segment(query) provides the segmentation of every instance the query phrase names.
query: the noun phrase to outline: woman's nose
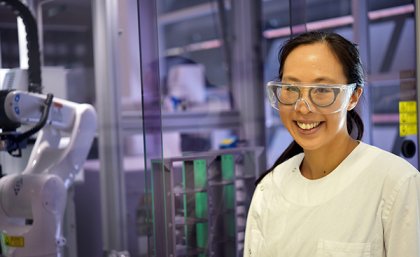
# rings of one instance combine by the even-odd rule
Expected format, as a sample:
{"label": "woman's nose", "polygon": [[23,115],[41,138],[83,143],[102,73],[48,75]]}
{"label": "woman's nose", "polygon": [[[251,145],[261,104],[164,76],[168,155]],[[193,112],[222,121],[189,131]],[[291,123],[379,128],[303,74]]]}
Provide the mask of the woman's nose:
{"label": "woman's nose", "polygon": [[294,109],[296,110],[294,111],[298,111],[304,114],[308,113],[312,111],[309,104],[305,98],[301,98],[296,101]]}

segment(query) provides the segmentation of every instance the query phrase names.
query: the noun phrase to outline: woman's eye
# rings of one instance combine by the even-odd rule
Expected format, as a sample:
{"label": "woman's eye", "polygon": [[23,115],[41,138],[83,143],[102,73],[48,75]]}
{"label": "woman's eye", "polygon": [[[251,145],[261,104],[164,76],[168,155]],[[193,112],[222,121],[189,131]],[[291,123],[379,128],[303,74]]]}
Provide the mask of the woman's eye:
{"label": "woman's eye", "polygon": [[286,90],[290,92],[299,92],[299,91],[298,87],[293,86],[290,86],[286,87]]}
{"label": "woman's eye", "polygon": [[314,91],[314,93],[321,94],[325,94],[330,93],[334,90],[333,89],[325,88],[315,88]]}

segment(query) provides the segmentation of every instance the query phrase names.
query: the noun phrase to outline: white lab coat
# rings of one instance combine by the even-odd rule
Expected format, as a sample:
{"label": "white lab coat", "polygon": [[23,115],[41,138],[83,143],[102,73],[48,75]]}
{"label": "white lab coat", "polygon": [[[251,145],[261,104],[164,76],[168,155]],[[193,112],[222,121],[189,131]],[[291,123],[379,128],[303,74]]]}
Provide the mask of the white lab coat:
{"label": "white lab coat", "polygon": [[302,176],[299,167],[304,157],[303,153],[295,156],[278,166],[262,180],[255,190],[248,215],[245,239],[244,252],[245,257],[390,257],[420,257],[420,173],[404,159],[375,147],[361,142],[333,172],[320,179],[310,180]]}

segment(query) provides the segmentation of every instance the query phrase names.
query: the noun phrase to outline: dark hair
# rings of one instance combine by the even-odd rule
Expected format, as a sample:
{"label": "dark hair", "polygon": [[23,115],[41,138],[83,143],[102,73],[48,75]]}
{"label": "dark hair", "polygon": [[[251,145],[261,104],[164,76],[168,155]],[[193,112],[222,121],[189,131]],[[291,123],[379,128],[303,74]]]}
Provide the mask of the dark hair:
{"label": "dark hair", "polygon": [[[364,72],[357,45],[349,41],[338,34],[330,32],[307,32],[300,35],[285,42],[280,51],[278,56],[280,65],[279,70],[279,78],[281,79],[283,75],[283,71],[285,60],[292,51],[299,46],[312,44],[321,42],[327,44],[343,66],[344,72],[347,79],[347,83],[356,83],[357,87],[363,87],[364,83]],[[363,137],[364,127],[363,122],[358,113],[353,109],[347,112],[347,129],[349,134],[356,139],[359,140]],[[264,176],[271,172],[278,165],[303,151],[302,147],[293,140],[292,142],[269,169],[257,179],[256,184],[260,182]],[[357,127],[357,134],[353,131],[354,125]]]}

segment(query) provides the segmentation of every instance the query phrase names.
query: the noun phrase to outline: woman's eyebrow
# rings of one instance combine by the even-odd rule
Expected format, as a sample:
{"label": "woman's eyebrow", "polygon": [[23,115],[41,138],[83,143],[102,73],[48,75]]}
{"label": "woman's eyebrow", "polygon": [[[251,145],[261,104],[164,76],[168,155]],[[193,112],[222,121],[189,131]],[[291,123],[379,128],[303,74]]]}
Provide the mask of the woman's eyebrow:
{"label": "woman's eyebrow", "polygon": [[324,83],[337,84],[337,81],[333,79],[326,77],[320,77],[316,79],[312,82],[317,83]]}
{"label": "woman's eyebrow", "polygon": [[[319,77],[314,80],[313,80],[308,83],[322,83],[333,84],[337,84],[337,81],[331,78],[327,77]],[[284,81],[293,82],[302,82],[301,80],[296,77],[292,76],[283,76],[282,80]],[[304,81],[307,82],[309,81]]]}
{"label": "woman's eyebrow", "polygon": [[301,81],[297,78],[292,76],[284,76],[283,75],[282,80],[293,82],[299,82]]}

